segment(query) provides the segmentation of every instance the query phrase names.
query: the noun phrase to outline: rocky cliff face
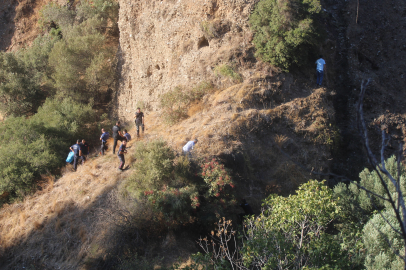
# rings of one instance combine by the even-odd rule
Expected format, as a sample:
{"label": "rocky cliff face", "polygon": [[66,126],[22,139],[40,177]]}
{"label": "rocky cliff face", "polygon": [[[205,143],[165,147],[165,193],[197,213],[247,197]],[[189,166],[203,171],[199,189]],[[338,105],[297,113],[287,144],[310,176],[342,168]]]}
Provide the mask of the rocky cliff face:
{"label": "rocky cliff face", "polygon": [[215,80],[214,67],[221,63],[237,64],[248,68],[254,65],[255,59],[252,54],[251,35],[248,24],[248,18],[257,0],[165,0],[161,1],[153,0],[139,0],[135,1],[119,0],[120,6],[119,22],[120,34],[119,65],[120,80],[116,100],[117,112],[120,118],[129,119],[133,114],[137,106],[141,106],[149,110],[158,110],[160,95],[177,86],[192,87],[202,81]]}

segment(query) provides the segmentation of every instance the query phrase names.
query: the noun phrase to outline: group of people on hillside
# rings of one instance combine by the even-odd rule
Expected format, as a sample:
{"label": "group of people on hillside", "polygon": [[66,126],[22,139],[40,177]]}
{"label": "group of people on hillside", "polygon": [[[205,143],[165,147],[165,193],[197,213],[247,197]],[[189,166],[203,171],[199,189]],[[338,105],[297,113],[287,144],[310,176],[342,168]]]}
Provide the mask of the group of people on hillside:
{"label": "group of people on hillside", "polygon": [[[117,146],[117,142],[121,141],[117,154],[120,161],[119,170],[124,170],[125,159],[124,155],[127,151],[126,150],[126,146],[127,142],[131,140],[131,136],[125,128],[121,133],[121,125],[120,121],[117,121],[115,126],[112,127],[114,141],[113,146],[113,153],[114,155]],[[90,151],[89,146],[84,139],[82,141],[78,140],[75,144],[70,147],[70,152],[66,161],[69,163],[73,163],[74,170],[77,171],[77,166],[80,160],[82,160],[82,164],[84,164]],[[144,122],[144,115],[138,107],[134,117],[137,130],[137,137],[139,137],[140,129],[144,132],[145,127]],[[107,148],[107,141],[111,135],[103,127],[101,130],[102,133],[100,137],[101,144],[100,153],[102,155],[104,155]]]}

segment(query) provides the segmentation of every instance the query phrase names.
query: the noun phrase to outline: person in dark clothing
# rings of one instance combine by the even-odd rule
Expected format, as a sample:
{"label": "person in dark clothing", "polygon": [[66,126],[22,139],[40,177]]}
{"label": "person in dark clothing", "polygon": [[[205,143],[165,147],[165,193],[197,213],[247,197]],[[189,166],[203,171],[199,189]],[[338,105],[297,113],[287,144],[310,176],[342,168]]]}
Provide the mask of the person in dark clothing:
{"label": "person in dark clothing", "polygon": [[122,136],[120,125],[120,121],[117,121],[115,127],[114,125],[112,129],[113,131],[113,137],[114,141],[113,146],[113,154],[115,154],[115,150],[117,145],[117,140],[122,141],[126,140],[126,138]]}
{"label": "person in dark clothing", "polygon": [[135,118],[135,122],[137,131],[137,137],[139,137],[139,133],[140,125],[142,129],[142,133],[144,133],[144,127],[145,129],[144,120],[144,116],[143,112],[141,112],[140,108],[137,108],[137,110],[134,117]]}
{"label": "person in dark clothing", "polygon": [[124,129],[124,134],[123,135],[126,139],[127,143],[128,142],[131,140],[131,135],[128,133],[126,129]]}
{"label": "person in dark clothing", "polygon": [[81,155],[82,163],[83,164],[85,163],[87,159],[87,155],[89,154],[89,146],[87,142],[86,143],[85,139],[82,139],[82,142],[80,144],[82,152],[82,157]]}
{"label": "person in dark clothing", "polygon": [[247,200],[243,199],[241,200],[241,204],[238,205],[242,208],[243,208],[244,212],[245,213],[242,213],[238,214],[239,219],[239,223],[242,224],[246,216],[254,215],[254,213],[251,207],[246,201]]}
{"label": "person in dark clothing", "polygon": [[82,151],[80,145],[79,146],[80,140],[77,140],[76,144],[72,145],[70,148],[71,151],[74,152],[74,160],[73,162],[75,172],[77,170],[77,166],[79,158],[82,156]]}
{"label": "person in dark clothing", "polygon": [[124,154],[127,153],[126,148],[126,141],[124,140],[119,148],[118,153],[119,154],[117,154],[120,161],[120,164],[118,169],[122,171],[123,170],[124,170],[125,159]]}
{"label": "person in dark clothing", "polygon": [[102,131],[101,129],[102,134],[100,138],[101,142],[102,140],[101,148],[101,152],[100,150],[101,155],[104,155],[104,152],[107,148],[107,140],[109,137],[109,133],[104,130],[106,129],[102,128]]}

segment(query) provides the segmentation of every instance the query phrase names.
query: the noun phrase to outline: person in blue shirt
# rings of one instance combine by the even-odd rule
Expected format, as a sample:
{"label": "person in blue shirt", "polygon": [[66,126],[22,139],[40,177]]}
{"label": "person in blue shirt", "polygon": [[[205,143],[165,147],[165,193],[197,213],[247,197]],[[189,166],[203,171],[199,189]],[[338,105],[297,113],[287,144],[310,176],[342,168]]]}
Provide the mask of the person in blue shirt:
{"label": "person in blue shirt", "polygon": [[125,159],[124,154],[127,153],[126,146],[126,141],[124,140],[119,148],[118,152],[117,154],[120,161],[120,164],[118,169],[122,171],[124,170]]}
{"label": "person in blue shirt", "polygon": [[77,166],[79,158],[82,156],[82,152],[80,144],[79,146],[80,140],[77,140],[76,144],[72,145],[70,148],[70,149],[74,154],[74,161],[73,163],[74,167],[74,171],[78,170],[77,169]]}
{"label": "person in blue shirt", "polygon": [[101,142],[102,142],[101,147],[101,152],[100,150],[101,155],[104,155],[104,152],[107,148],[107,140],[109,137],[109,133],[104,130],[106,129],[102,128],[101,133],[102,131],[102,134],[100,138]]}
{"label": "person in blue shirt", "polygon": [[124,129],[124,133],[123,136],[127,139],[125,140],[130,141],[131,139],[131,135],[126,131],[128,130]]}
{"label": "person in blue shirt", "polygon": [[321,86],[324,74],[324,71],[326,67],[326,63],[324,59],[323,60],[322,55],[320,55],[320,58],[315,62],[317,66],[316,68],[317,70],[317,80],[316,82],[317,86]]}

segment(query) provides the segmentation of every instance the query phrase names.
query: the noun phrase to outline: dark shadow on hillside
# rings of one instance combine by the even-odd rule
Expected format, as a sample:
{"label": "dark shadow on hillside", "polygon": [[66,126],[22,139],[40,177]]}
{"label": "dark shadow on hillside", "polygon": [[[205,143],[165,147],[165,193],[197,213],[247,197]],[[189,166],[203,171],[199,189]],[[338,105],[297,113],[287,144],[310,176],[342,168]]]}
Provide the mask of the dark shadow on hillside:
{"label": "dark shadow on hillside", "polygon": [[0,4],[0,51],[3,51],[8,50],[11,44],[11,41],[15,31],[15,22],[14,22],[16,15],[16,8],[18,4],[18,1],[14,0],[3,0]]}
{"label": "dark shadow on hillside", "polygon": [[[157,262],[169,265],[174,264],[179,257],[187,259],[191,252],[198,252],[195,241],[199,236],[192,233],[193,229],[181,226],[181,230],[168,233],[166,228],[159,226],[154,219],[153,213],[143,212],[144,205],[135,201],[125,201],[129,204],[123,204],[117,196],[117,184],[105,188],[101,195],[94,201],[84,208],[80,208],[73,200],[68,200],[55,204],[50,217],[41,224],[36,224],[34,229],[21,239],[16,240],[14,245],[4,250],[3,255],[0,259],[0,270],[23,269],[116,269],[125,261],[132,263],[136,254],[152,260],[159,257]],[[141,213],[152,218],[144,218],[141,223],[137,218]]]}
{"label": "dark shadow on hillside", "polygon": [[63,268],[69,265],[69,269],[77,269],[80,263],[93,252],[97,251],[99,247],[93,246],[93,242],[103,236],[109,228],[109,220],[100,220],[102,210],[109,207],[107,198],[112,191],[117,186],[108,186],[99,197],[85,208],[79,208],[72,199],[56,203],[51,211],[50,218],[46,219],[40,224],[35,224],[34,229],[21,239],[15,240],[15,245],[5,249],[3,255],[0,259],[0,269],[56,269],[57,264]]}

